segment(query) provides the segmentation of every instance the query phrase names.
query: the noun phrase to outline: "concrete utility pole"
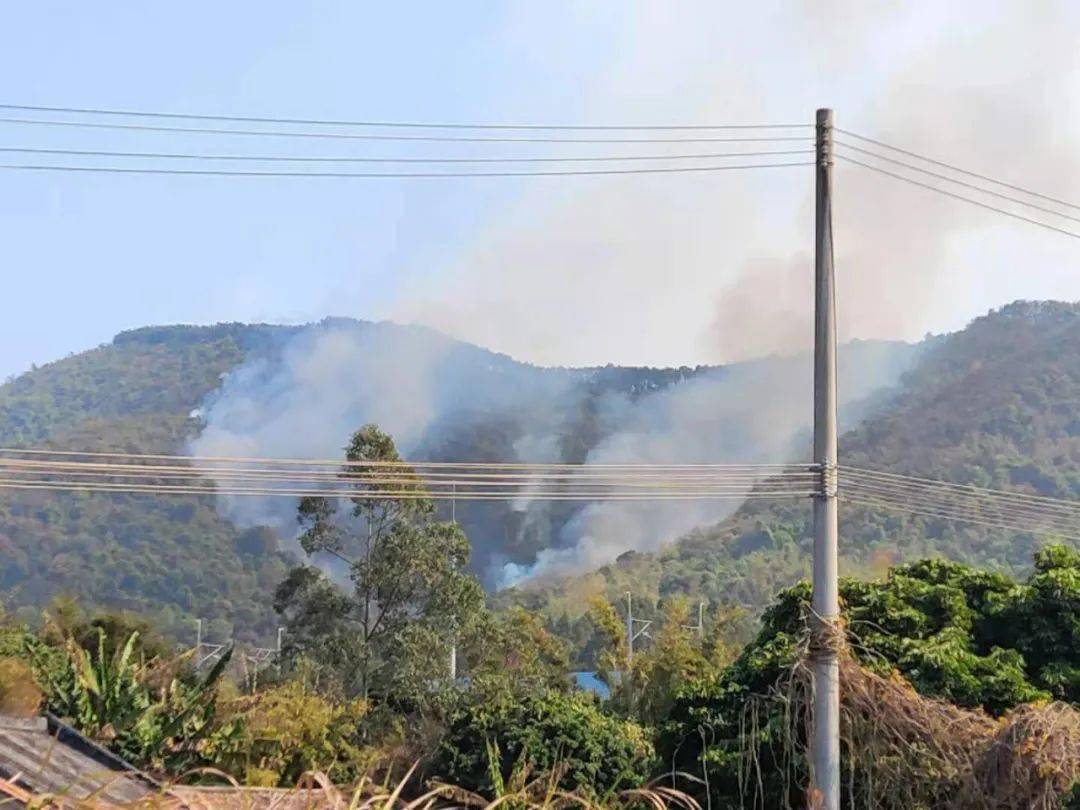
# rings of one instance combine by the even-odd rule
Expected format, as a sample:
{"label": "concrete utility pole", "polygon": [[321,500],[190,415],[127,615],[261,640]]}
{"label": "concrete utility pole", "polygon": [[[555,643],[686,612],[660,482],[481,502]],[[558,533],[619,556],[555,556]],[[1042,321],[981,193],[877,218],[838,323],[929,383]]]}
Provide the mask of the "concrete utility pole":
{"label": "concrete utility pole", "polygon": [[813,675],[813,723],[811,743],[811,781],[817,803],[812,805],[823,810],[840,810],[839,682],[838,642],[839,624],[838,584],[837,426],[836,322],[832,232],[833,113],[831,109],[818,109],[816,115],[815,218],[815,325],[814,358],[814,461],[821,469],[821,492],[815,497],[813,506],[814,530],[812,609],[815,615],[811,642]]}

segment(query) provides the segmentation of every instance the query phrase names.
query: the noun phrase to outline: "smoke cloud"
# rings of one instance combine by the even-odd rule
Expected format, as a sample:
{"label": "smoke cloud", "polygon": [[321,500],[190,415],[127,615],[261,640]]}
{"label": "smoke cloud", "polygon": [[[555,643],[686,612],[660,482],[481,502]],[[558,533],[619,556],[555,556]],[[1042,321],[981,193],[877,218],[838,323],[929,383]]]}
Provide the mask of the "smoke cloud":
{"label": "smoke cloud", "polygon": [[[810,424],[812,368],[807,354],[749,362],[715,370],[635,402],[620,399],[607,402],[614,431],[589,453],[586,464],[639,463],[775,463],[811,460]],[[533,565],[506,564],[498,584],[512,585],[530,578],[581,572],[606,564],[627,550],[654,551],[696,527],[712,524],[734,511],[739,501],[596,502],[582,508],[563,527],[554,545],[539,552]],[[850,426],[861,418],[871,394],[893,384],[915,361],[922,348],[912,345],[857,342],[840,348],[842,425]]]}
{"label": "smoke cloud", "polygon": [[[523,366],[426,332],[399,347],[385,336],[401,327],[315,329],[298,337],[273,359],[252,362],[230,377],[206,410],[206,429],[195,445],[199,452],[334,456],[354,428],[373,420],[393,434],[406,454],[457,457],[482,432],[489,452],[524,461],[568,460],[565,438],[580,429],[575,417],[587,402],[597,434],[584,450],[585,463],[787,461],[808,456],[812,258],[812,169],[808,167],[679,176],[627,176],[508,184],[469,237],[406,278],[389,314],[542,365],[735,363],[650,392],[590,391],[590,372]],[[1080,122],[1070,104],[1080,82],[1080,29],[1075,4],[1013,2],[904,5],[884,2],[760,3],[738,8],[702,1],[684,5],[639,3],[611,15],[598,4],[572,4],[570,12],[525,7],[512,25],[523,58],[550,58],[550,44],[522,33],[566,29],[566,25],[534,26],[531,15],[568,13],[583,30],[605,30],[604,63],[582,77],[576,101],[592,121],[627,121],[627,110],[643,110],[641,121],[810,121],[816,106],[834,106],[839,126],[1068,198],[1078,194]],[[1014,298],[1080,298],[1073,242],[838,161],[836,172],[835,231],[840,338],[916,339],[926,332],[958,328],[973,316]],[[693,527],[723,518],[731,505],[602,503],[579,508],[536,502],[524,491],[502,514],[480,507],[464,509],[480,568],[493,586],[602,564],[627,549],[653,549]],[[876,343],[854,343],[841,352],[841,392],[849,425],[872,390],[895,381],[915,351]],[[262,506],[230,504],[237,519],[268,520]],[[705,145],[679,145],[671,153],[718,151]],[[579,147],[574,154],[611,153],[613,147]],[[800,154],[766,162],[810,161]],[[537,155],[567,153],[538,146]]]}
{"label": "smoke cloud", "polygon": [[[202,409],[203,429],[190,448],[195,455],[339,458],[351,432],[371,421],[392,434],[406,458],[540,462],[583,461],[587,464],[768,462],[796,460],[807,457],[805,430],[809,414],[810,364],[806,355],[672,374],[668,386],[649,384],[652,370],[631,370],[613,383],[598,383],[605,370],[547,369],[523,364],[422,328],[338,320],[297,331],[280,346],[254,357],[230,374]],[[584,504],[535,500],[527,487],[507,504],[460,504],[456,511],[474,546],[474,566],[491,587],[503,587],[533,576],[582,570],[609,561],[627,549],[651,550],[696,526],[722,518],[734,504],[707,502],[648,503],[616,502]],[[911,361],[916,351],[908,345],[862,343],[844,347],[841,362],[860,365],[859,372],[846,374],[845,401],[853,401],[892,381]],[[295,533],[295,503],[282,499],[221,498],[221,510],[239,526],[271,525],[287,538]],[[583,455],[572,449],[584,440],[588,445]]]}
{"label": "smoke cloud", "polygon": [[[811,121],[816,106],[834,106],[839,126],[1069,199],[1080,196],[1080,125],[1074,103],[1080,83],[1080,7],[1066,2],[904,4],[859,2],[724,4],[632,4],[617,16],[587,6],[574,8],[582,26],[601,26],[608,35],[604,68],[582,77],[580,104],[592,121],[627,120],[638,109],[642,121]],[[807,350],[812,233],[812,169],[808,167],[686,176],[594,178],[571,183],[522,185],[518,196],[491,216],[468,244],[407,292],[392,313],[536,362],[682,364],[727,362]],[[1075,242],[838,161],[835,220],[840,338],[919,339],[925,332],[958,329],[974,316],[1015,298],[1080,298],[1080,281],[1066,269],[1075,263]],[[670,153],[719,150],[701,144],[672,147]],[[802,161],[808,157],[792,156],[755,162]],[[841,132],[837,140],[866,146]],[[801,148],[798,143],[753,148]]]}

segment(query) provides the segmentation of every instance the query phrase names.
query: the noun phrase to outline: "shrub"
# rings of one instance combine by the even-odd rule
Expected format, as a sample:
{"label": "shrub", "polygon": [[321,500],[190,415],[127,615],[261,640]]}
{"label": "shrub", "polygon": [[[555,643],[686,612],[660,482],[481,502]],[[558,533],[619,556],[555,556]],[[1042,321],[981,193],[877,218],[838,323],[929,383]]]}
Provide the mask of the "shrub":
{"label": "shrub", "polygon": [[357,779],[369,759],[360,741],[360,725],[366,713],[365,702],[358,700],[335,703],[313,692],[300,680],[293,680],[251,696],[238,698],[222,706],[223,721],[204,751],[215,765],[251,785],[268,786],[293,786],[306,771],[320,771],[336,782],[348,782]]}
{"label": "shrub", "polygon": [[[557,772],[561,788],[605,795],[622,788],[639,786],[651,776],[655,762],[652,746],[638,725],[604,714],[588,695],[547,690],[518,700],[485,701],[472,694],[451,714],[446,735],[438,748],[434,770],[438,776],[463,788],[490,795],[496,790],[494,768],[506,779],[516,766],[530,768],[533,774]],[[489,751],[497,757],[498,762],[489,762]]]}
{"label": "shrub", "polygon": [[42,701],[42,694],[35,682],[30,668],[26,662],[13,657],[2,657],[0,661],[0,714],[27,717],[36,714]]}
{"label": "shrub", "polygon": [[98,628],[96,650],[87,650],[71,637],[59,648],[33,638],[28,644],[29,660],[34,677],[44,692],[47,708],[72,724],[75,728],[139,767],[180,770],[201,762],[200,745],[211,727],[215,706],[215,684],[232,654],[229,650],[201,680],[186,672],[182,660],[147,659],[138,650],[138,632],[132,632],[121,645],[107,642],[104,630]]}

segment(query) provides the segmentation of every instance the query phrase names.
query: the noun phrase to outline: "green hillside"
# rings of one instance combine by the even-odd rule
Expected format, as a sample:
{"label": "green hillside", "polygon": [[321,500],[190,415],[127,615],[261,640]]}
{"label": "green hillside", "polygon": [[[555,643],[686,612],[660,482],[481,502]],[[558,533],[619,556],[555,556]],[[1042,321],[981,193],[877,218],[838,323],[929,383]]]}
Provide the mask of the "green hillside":
{"label": "green hillside", "polygon": [[[218,515],[212,498],[29,492],[0,495],[0,552],[5,560],[0,579],[6,601],[18,607],[44,604],[59,593],[153,616],[166,631],[183,638],[192,635],[194,617],[206,617],[210,636],[231,636],[233,623],[253,637],[271,633],[274,619],[263,597],[287,568],[280,554],[251,556],[252,541]],[[147,453],[178,452],[197,426],[188,415],[250,351],[270,340],[275,328],[234,324],[203,328],[173,327],[136,330],[118,335],[113,343],[33,370],[0,387],[0,446],[34,446],[87,450],[102,449]]]}
{"label": "green hillside", "polygon": [[[1080,497],[1080,305],[1054,302],[1017,302],[973,321],[965,330],[933,341],[916,365],[860,425],[841,436],[840,463],[1055,497]],[[720,524],[694,531],[658,554],[626,553],[615,563],[585,576],[557,583],[537,583],[501,597],[543,609],[570,633],[590,594],[603,593],[613,600],[632,590],[644,616],[666,596],[685,593],[717,604],[732,603],[759,610],[782,588],[807,575],[812,542],[809,503],[753,501]],[[842,573],[854,575],[881,574],[890,565],[931,555],[1014,573],[1025,572],[1035,550],[1050,538],[841,505]]]}
{"label": "green hillside", "polygon": [[[228,374],[250,359],[275,363],[290,340],[305,330],[334,329],[377,334],[388,346],[436,343],[450,345],[455,386],[486,394],[484,410],[452,409],[434,425],[424,451],[432,458],[495,460],[514,457],[514,443],[528,427],[525,414],[515,411],[519,389],[534,392],[532,407],[561,438],[559,454],[567,460],[582,460],[603,433],[594,405],[608,394],[634,399],[693,377],[700,369],[599,368],[595,369],[541,369],[422,329],[338,319],[312,327],[227,324],[205,327],[152,327],[121,333],[110,344],[37,368],[0,386],[0,446],[180,454],[202,427],[198,410]],[[283,538],[260,526],[238,527],[220,515],[212,497],[32,492],[0,492],[0,592],[8,606],[31,611],[59,595],[72,595],[87,603],[125,609],[147,615],[174,637],[191,638],[196,617],[205,619],[208,639],[221,640],[234,636],[270,644],[276,624],[269,596],[288,568],[291,555]],[[512,543],[514,514],[503,504],[463,505],[458,516],[471,534],[478,564],[495,551],[530,559],[543,537]]]}
{"label": "green hillside", "polygon": [[[10,492],[0,493],[0,584],[5,602],[16,608],[42,605],[66,592],[88,603],[128,609],[148,615],[173,636],[191,637],[196,616],[208,621],[207,637],[271,641],[275,624],[268,595],[290,564],[289,540],[257,525],[236,526],[219,514],[213,498]],[[1063,496],[1079,491],[1080,308],[1075,305],[1018,303],[979,319],[962,332],[930,341],[901,386],[854,409],[867,419],[842,438],[846,463]],[[208,327],[154,327],[119,334],[112,343],[36,369],[0,387],[0,445],[179,453],[201,429],[200,410],[230,372],[254,358],[272,365],[292,339],[312,328],[227,324]],[[379,334],[384,341],[441,342],[450,346],[453,363],[439,364],[452,396],[424,435],[421,452],[430,459],[503,460],[516,457],[517,443],[541,430],[555,437],[557,461],[583,461],[618,425],[624,411],[611,405],[644,402],[693,380],[724,380],[725,368],[542,369],[418,328],[348,321],[325,326]],[[501,598],[525,600],[571,622],[582,613],[588,593],[635,591],[646,611],[667,594],[684,593],[757,608],[804,572],[809,542],[807,508],[754,501],[718,525],[696,530],[659,554],[627,553],[616,563],[587,576],[530,586]],[[933,553],[1004,569],[1024,567],[1043,538],[1011,537],[944,523],[845,509],[842,529],[847,572],[880,572],[891,563]],[[579,506],[556,504],[532,524],[506,504],[459,505],[457,514],[474,544],[474,569],[483,574],[499,559],[529,563],[571,523]],[[910,347],[866,343],[847,350],[866,370],[914,356]]]}

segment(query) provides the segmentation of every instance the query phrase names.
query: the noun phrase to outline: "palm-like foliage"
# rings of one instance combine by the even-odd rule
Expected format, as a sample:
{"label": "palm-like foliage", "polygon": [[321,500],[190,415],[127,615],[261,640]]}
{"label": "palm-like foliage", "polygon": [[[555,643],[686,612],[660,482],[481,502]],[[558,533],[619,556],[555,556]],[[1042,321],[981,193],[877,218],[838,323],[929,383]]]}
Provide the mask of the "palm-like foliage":
{"label": "palm-like foliage", "polygon": [[143,767],[186,767],[198,760],[197,743],[209,732],[214,709],[213,688],[229,660],[230,650],[202,679],[184,672],[185,656],[168,661],[147,657],[138,649],[138,632],[132,632],[112,655],[107,654],[105,633],[98,631],[96,649],[88,649],[69,637],[60,649],[37,641],[31,643],[30,655],[38,681],[45,692],[47,708],[90,737],[102,743],[121,756]]}

